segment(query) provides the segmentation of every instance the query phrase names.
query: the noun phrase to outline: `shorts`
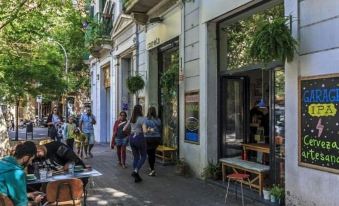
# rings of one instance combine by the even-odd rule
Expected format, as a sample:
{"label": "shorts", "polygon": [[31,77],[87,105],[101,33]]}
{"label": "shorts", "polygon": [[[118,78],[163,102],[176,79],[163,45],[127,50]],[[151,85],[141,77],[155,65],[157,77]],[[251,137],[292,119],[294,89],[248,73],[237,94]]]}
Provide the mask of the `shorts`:
{"label": "shorts", "polygon": [[88,143],[89,145],[93,145],[94,143],[94,133],[83,133],[86,137],[88,141]]}

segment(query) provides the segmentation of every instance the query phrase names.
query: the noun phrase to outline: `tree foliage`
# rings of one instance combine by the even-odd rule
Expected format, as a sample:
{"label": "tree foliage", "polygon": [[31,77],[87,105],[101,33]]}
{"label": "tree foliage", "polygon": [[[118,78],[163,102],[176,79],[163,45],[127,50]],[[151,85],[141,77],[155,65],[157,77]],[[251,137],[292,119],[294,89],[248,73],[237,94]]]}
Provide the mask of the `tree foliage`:
{"label": "tree foliage", "polygon": [[[83,64],[83,55],[85,51],[84,44],[84,32],[82,28],[83,8],[83,1],[78,1],[78,4],[74,4],[75,1],[67,0],[8,0],[0,2],[0,94],[3,101],[14,102],[28,95],[34,96],[38,94],[42,94],[50,99],[58,99],[60,95],[68,89],[73,92],[83,88],[88,87],[88,84],[78,84],[73,82],[85,82],[89,75],[86,70],[87,66]],[[65,72],[65,58],[62,48],[55,42],[59,42],[67,50],[68,63],[68,75],[72,77],[72,85],[67,85],[67,78]]]}
{"label": "tree foliage", "polygon": [[226,53],[227,63],[227,69],[231,70],[241,68],[248,65],[258,63],[256,59],[252,58],[250,52],[250,48],[253,41],[254,36],[257,31],[263,23],[272,19],[284,17],[284,10],[283,5],[280,4],[272,8],[256,14],[249,16],[249,17],[226,26],[222,30],[227,39]]}

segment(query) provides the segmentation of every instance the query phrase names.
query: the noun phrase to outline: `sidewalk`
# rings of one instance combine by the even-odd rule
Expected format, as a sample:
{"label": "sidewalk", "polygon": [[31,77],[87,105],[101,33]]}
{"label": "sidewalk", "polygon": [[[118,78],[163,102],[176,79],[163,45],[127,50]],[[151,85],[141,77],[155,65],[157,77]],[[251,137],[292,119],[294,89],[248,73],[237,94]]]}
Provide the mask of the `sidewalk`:
{"label": "sidewalk", "polygon": [[[201,180],[194,178],[188,178],[175,175],[175,166],[168,166],[156,165],[157,177],[151,177],[147,176],[148,163],[145,164],[141,173],[144,182],[136,184],[131,176],[131,164],[132,158],[129,152],[127,156],[127,164],[128,168],[124,169],[117,166],[117,161],[115,153],[106,145],[96,145],[93,153],[95,158],[84,161],[103,174],[102,176],[94,178],[94,185],[89,185],[88,206],[104,205],[115,206],[195,206],[199,205],[208,206],[218,206],[224,205],[225,188],[209,184]],[[238,193],[238,197],[237,201],[231,192],[228,201],[228,205],[236,206],[241,205],[241,199]],[[245,205],[261,206],[264,204],[256,203],[250,199],[245,199]]]}

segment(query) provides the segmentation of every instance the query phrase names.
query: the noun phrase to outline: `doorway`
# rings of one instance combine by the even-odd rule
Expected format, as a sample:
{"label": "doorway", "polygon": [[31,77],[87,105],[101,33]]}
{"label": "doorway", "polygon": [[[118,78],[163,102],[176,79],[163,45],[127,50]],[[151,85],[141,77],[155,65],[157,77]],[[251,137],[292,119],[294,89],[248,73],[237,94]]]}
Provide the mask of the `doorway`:
{"label": "doorway", "polygon": [[285,149],[284,144],[285,140],[284,135],[285,116],[284,105],[285,100],[284,81],[285,83],[283,67],[277,67],[267,70],[255,69],[228,74],[221,77],[221,92],[220,105],[221,113],[220,124],[221,128],[220,131],[219,156],[223,158],[234,157],[238,157],[244,159],[243,144],[258,144],[271,150],[268,154],[252,151],[247,153],[246,160],[252,161],[270,166],[269,174],[266,183],[284,185],[284,163]]}
{"label": "doorway", "polygon": [[163,145],[168,146],[174,148],[178,151],[179,137],[179,99],[179,85],[173,82],[173,88],[169,89],[164,87],[161,80],[165,73],[173,72],[175,74],[179,72],[179,40],[174,40],[159,47],[158,50],[158,63],[159,70],[158,81],[159,95],[158,93],[159,111],[159,116],[162,122]]}

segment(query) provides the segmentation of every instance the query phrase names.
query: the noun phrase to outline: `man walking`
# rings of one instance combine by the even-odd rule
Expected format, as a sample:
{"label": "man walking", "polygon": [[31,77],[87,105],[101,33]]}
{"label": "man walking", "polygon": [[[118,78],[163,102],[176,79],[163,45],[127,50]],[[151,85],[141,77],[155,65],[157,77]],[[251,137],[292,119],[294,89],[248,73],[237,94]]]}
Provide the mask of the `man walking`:
{"label": "man walking", "polygon": [[[96,119],[94,115],[92,114],[91,110],[92,109],[88,107],[86,110],[86,112],[81,115],[80,120],[80,124],[79,126],[82,132],[86,137],[88,141],[89,146],[88,147],[88,153],[91,158],[93,157],[92,152],[91,152],[94,145],[94,129],[93,125],[97,124],[96,123]],[[85,154],[87,151],[87,146],[85,146]]]}

